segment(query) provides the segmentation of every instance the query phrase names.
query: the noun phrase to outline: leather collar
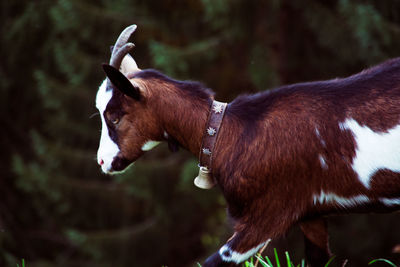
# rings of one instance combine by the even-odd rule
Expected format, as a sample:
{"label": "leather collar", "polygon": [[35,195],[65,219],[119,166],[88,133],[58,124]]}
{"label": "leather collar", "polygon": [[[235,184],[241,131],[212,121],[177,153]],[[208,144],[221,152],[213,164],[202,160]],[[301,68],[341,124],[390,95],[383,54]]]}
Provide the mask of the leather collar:
{"label": "leather collar", "polygon": [[[209,185],[203,186],[199,186],[199,184],[195,182],[196,186],[203,188],[211,188],[214,183],[213,181],[211,172],[212,166],[212,160],[214,156],[215,158],[214,151],[215,145],[226,109],[227,103],[221,102],[214,100],[211,106],[211,109],[208,116],[208,119],[203,136],[199,156],[199,162],[200,172],[207,173],[201,177]],[[201,174],[198,175],[201,176]]]}

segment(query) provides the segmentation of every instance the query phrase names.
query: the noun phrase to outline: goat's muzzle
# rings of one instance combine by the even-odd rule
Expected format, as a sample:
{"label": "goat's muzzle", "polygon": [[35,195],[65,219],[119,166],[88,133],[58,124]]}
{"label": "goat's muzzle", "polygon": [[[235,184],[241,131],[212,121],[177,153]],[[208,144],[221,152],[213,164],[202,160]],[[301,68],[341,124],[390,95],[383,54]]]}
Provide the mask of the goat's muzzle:
{"label": "goat's muzzle", "polygon": [[120,172],[126,169],[132,162],[132,161],[120,156],[118,156],[114,158],[111,165],[111,170],[109,170],[110,173],[115,172]]}

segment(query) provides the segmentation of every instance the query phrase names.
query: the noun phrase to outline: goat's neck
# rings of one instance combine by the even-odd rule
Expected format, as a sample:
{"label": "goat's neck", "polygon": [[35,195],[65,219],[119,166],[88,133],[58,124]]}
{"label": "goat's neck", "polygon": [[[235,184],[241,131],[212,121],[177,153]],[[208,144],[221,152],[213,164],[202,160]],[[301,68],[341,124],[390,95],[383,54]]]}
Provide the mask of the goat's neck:
{"label": "goat's neck", "polygon": [[209,111],[211,103],[211,100],[197,99],[195,97],[178,95],[174,96],[169,95],[168,97],[159,98],[158,109],[157,114],[158,112],[159,119],[164,131],[171,137],[176,140],[179,144],[196,156],[199,155],[200,148],[207,121]]}

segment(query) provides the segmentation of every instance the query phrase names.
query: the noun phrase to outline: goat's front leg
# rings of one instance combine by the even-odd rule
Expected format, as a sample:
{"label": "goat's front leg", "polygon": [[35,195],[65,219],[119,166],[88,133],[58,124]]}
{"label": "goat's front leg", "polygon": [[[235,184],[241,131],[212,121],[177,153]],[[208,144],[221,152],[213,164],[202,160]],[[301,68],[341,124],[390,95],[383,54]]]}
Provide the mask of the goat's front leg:
{"label": "goat's front leg", "polygon": [[253,255],[259,251],[269,240],[263,239],[264,236],[262,236],[253,231],[245,231],[236,232],[228,241],[225,245],[220,248],[218,252],[215,253],[207,259],[203,266],[204,267],[209,267],[236,266],[246,260]]}
{"label": "goat's front leg", "polygon": [[332,255],[329,248],[327,225],[326,219],[322,218],[319,218],[300,222],[300,227],[304,235],[305,239],[305,248],[306,258],[308,262],[309,266],[315,267],[324,266]]}

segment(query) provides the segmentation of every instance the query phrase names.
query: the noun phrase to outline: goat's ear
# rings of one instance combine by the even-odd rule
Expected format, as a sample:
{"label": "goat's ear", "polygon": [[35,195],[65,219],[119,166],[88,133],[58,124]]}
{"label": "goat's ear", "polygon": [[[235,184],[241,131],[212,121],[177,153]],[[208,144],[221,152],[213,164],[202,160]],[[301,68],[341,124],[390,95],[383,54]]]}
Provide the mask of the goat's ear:
{"label": "goat's ear", "polygon": [[140,90],[139,88],[133,85],[125,75],[115,68],[107,64],[103,64],[103,69],[106,74],[106,75],[111,82],[115,87],[116,88],[126,95],[134,99],[139,101],[141,97]]}

